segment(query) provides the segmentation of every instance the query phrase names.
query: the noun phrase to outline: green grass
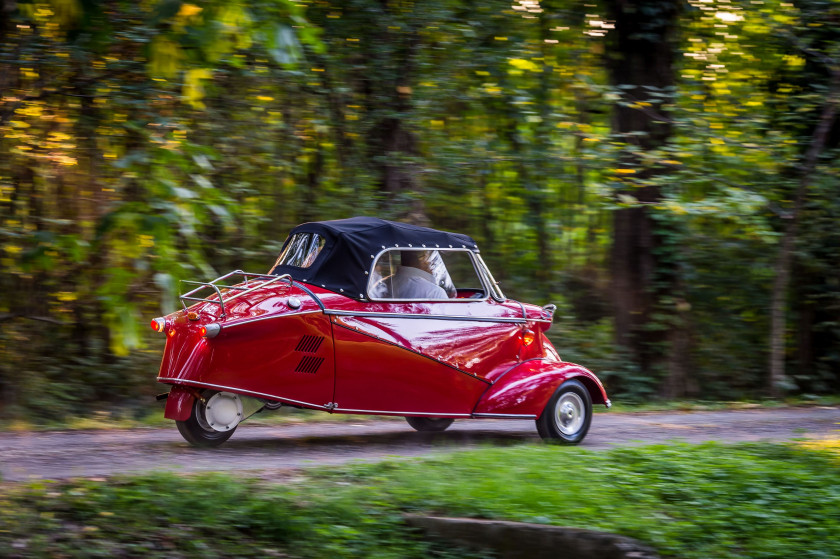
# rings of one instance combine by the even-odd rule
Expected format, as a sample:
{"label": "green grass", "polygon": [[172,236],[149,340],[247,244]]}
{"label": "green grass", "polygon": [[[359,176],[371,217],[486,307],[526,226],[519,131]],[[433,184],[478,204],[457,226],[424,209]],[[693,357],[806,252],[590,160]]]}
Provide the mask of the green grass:
{"label": "green grass", "polygon": [[6,486],[0,501],[0,556],[47,557],[225,557],[290,556],[309,557],[465,557],[464,552],[444,543],[429,544],[405,527],[400,518],[405,512],[504,519],[605,530],[637,538],[656,548],[663,557],[702,558],[833,558],[840,557],[840,442],[831,440],[817,445],[673,445],[591,452],[575,448],[540,445],[482,449],[422,460],[400,460],[311,471],[280,484],[214,475],[180,477],[172,475]]}

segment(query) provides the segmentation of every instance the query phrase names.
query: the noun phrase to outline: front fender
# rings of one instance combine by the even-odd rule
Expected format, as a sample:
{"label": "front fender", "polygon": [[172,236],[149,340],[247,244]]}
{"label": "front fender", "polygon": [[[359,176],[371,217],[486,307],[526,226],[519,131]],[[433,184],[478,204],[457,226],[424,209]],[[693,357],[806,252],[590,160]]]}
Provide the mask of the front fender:
{"label": "front fender", "polygon": [[611,405],[602,385],[595,375],[585,368],[573,363],[549,361],[536,359],[519,364],[500,377],[481,397],[473,413],[478,414],[522,415],[539,417],[549,399],[563,382],[575,378],[584,384],[589,392],[593,403]]}

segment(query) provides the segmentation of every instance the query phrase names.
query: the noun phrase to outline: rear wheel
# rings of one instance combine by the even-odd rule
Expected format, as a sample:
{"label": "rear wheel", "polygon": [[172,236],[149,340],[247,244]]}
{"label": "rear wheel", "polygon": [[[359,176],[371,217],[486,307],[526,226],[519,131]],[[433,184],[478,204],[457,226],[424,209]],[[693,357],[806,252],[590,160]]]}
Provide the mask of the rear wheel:
{"label": "rear wheel", "polygon": [[588,391],[581,382],[573,379],[565,382],[559,387],[549,401],[540,417],[536,421],[537,430],[542,438],[547,441],[569,444],[576,444],[581,442],[586,435],[590,426],[592,415],[592,407],[591,398]]}
{"label": "rear wheel", "polygon": [[412,416],[408,416],[406,419],[410,426],[416,430],[422,432],[440,432],[446,430],[453,422],[452,418],[419,417]]}
{"label": "rear wheel", "polygon": [[202,447],[212,447],[219,446],[231,437],[238,424],[243,418],[242,405],[238,396],[234,394],[211,391],[205,391],[202,395],[204,400],[196,398],[194,402],[191,417],[185,421],[176,421],[177,428],[185,440],[193,446]]}

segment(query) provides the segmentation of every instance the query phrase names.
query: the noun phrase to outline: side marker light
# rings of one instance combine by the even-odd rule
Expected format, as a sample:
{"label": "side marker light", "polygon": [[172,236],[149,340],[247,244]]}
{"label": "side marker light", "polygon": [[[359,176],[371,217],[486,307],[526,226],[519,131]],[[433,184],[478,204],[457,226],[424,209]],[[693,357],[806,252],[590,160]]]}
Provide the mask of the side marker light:
{"label": "side marker light", "polygon": [[151,328],[157,332],[164,332],[166,325],[166,320],[161,317],[152,319],[151,324]]}

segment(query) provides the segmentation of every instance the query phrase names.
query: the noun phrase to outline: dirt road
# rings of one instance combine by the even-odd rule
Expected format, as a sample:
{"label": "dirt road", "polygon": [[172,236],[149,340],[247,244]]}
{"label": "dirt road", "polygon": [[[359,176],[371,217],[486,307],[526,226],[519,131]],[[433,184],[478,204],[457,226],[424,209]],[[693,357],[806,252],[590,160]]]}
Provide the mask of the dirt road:
{"label": "dirt road", "polygon": [[[404,421],[384,420],[366,420],[355,423],[313,423],[271,426],[242,424],[228,442],[218,449],[193,449],[184,442],[173,425],[171,429],[150,429],[13,433],[0,433],[0,475],[3,481],[107,476],[125,473],[220,471],[235,473],[251,472],[266,476],[312,466],[374,460],[395,456],[409,457],[454,451],[486,444],[503,445],[540,442],[533,421],[505,420],[458,420],[444,433],[429,434],[414,432]],[[840,407],[798,408],[727,411],[647,413],[600,413],[595,415],[589,434],[580,447],[595,450],[614,446],[679,440],[689,442],[781,441],[802,438],[840,438]]]}

